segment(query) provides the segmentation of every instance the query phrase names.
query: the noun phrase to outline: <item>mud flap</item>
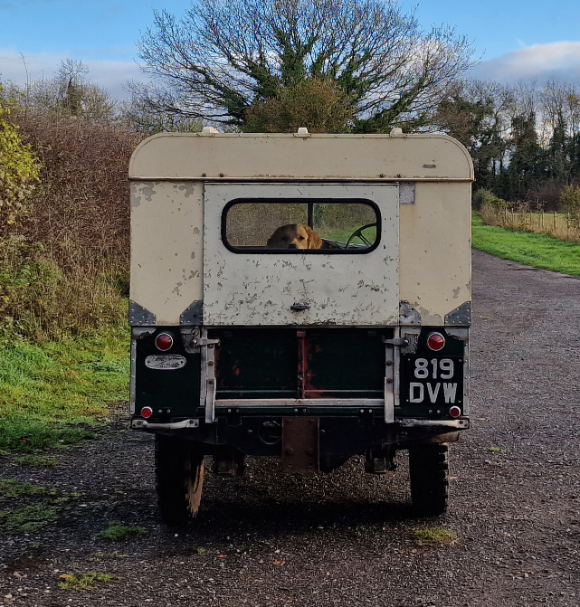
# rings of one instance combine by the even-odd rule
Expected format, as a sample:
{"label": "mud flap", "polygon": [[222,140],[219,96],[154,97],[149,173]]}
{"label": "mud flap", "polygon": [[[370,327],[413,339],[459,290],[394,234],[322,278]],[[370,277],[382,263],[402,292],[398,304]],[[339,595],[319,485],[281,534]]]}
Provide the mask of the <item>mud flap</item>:
{"label": "mud flap", "polygon": [[290,418],[283,418],[282,423],[282,471],[286,473],[310,473],[319,472],[320,468],[320,418],[308,417],[294,417]]}

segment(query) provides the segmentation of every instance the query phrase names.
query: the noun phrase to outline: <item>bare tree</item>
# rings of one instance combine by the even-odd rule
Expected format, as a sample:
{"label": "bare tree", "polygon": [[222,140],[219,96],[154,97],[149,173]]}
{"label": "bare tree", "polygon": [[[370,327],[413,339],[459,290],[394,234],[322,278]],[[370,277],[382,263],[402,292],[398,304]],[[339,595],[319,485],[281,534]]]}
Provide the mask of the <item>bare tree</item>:
{"label": "bare tree", "polygon": [[154,26],[145,33],[140,42],[140,57],[144,63],[143,71],[154,79],[155,86],[132,84],[132,93],[144,103],[167,113],[195,117],[242,128],[246,125],[249,111],[266,100],[278,98],[281,90],[294,87],[309,79],[332,80],[348,98],[352,111],[351,130],[362,132],[383,132],[394,124],[409,125],[435,107],[450,84],[471,65],[472,49],[467,39],[445,25],[427,32],[421,29],[414,13],[404,14],[396,0],[198,0],[180,21],[166,11],[155,12]]}
{"label": "bare tree", "polygon": [[167,131],[172,132],[197,132],[201,131],[203,126],[202,122],[199,118],[191,116],[165,112],[162,108],[153,106],[145,100],[137,96],[133,96],[130,101],[123,102],[119,105],[120,121],[132,131],[152,135],[156,133]]}
{"label": "bare tree", "polygon": [[92,122],[107,122],[113,120],[117,111],[117,104],[103,88],[87,80],[89,69],[82,61],[68,59],[61,62],[57,73],[54,77],[35,80],[27,84],[21,104],[25,107],[38,112],[58,113],[63,115],[86,119]]}

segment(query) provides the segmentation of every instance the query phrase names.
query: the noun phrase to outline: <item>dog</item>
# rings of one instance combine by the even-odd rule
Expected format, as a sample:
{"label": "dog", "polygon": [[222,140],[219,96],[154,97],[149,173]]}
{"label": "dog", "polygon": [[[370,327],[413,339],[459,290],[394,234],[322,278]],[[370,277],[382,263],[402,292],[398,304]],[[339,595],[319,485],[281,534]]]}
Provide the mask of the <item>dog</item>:
{"label": "dog", "polygon": [[321,249],[323,242],[316,232],[309,227],[301,224],[287,224],[276,229],[267,242],[267,248],[282,248],[310,250],[315,249]]}

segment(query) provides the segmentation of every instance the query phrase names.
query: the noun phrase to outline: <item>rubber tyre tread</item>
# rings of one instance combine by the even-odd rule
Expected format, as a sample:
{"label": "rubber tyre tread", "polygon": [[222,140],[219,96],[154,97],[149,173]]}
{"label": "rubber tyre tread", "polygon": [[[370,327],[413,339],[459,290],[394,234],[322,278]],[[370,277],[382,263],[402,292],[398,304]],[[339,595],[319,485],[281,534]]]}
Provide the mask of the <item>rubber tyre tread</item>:
{"label": "rubber tyre tread", "polygon": [[181,526],[187,523],[191,516],[189,505],[188,490],[191,483],[191,473],[190,469],[192,455],[190,443],[176,438],[162,435],[155,435],[155,479],[159,510],[162,520],[167,524],[173,526]]}
{"label": "rubber tyre tread", "polygon": [[432,445],[423,445],[409,448],[409,463],[411,487],[411,493],[413,506],[417,513],[423,516],[437,516],[442,514],[447,510],[448,502],[448,472],[449,468],[448,459],[448,444],[434,444]]}

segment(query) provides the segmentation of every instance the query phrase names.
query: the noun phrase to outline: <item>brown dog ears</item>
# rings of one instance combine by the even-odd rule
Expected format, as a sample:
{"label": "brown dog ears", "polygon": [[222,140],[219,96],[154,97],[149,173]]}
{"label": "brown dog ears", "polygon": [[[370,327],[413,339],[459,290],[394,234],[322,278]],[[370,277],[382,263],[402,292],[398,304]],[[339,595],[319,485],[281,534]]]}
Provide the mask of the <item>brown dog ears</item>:
{"label": "brown dog ears", "polygon": [[308,236],[308,249],[317,249],[321,248],[322,244],[322,240],[317,233],[312,230],[309,226],[304,226],[307,232]]}

